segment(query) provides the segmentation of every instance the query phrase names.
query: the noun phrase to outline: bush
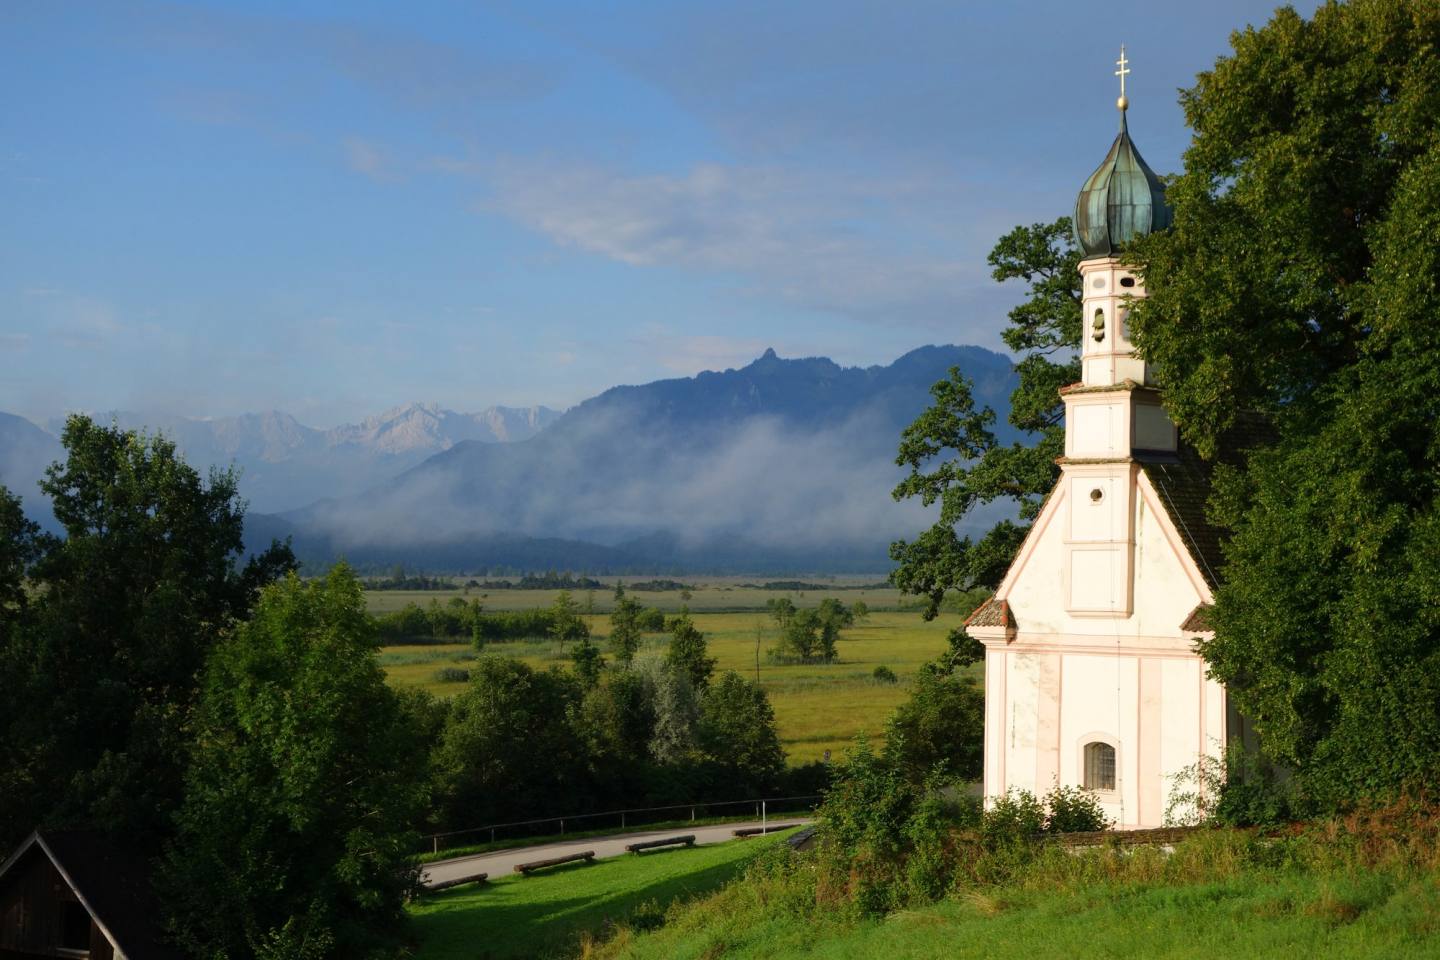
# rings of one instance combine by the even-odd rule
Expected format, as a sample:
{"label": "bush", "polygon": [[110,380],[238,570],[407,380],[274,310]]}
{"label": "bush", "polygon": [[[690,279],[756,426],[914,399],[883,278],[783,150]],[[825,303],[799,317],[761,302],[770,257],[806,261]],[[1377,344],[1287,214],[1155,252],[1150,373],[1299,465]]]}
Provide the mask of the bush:
{"label": "bush", "polygon": [[1104,830],[1113,825],[1105,816],[1096,795],[1079,787],[1056,785],[1041,799],[1029,791],[1013,788],[1000,797],[994,798],[981,819],[981,834],[992,843],[1022,842],[1040,835]]}
{"label": "bush", "polygon": [[663,612],[657,608],[648,607],[640,610],[635,623],[642,632],[662,632],[667,628]]}
{"label": "bush", "polygon": [[920,782],[938,766],[954,777],[973,780],[981,775],[983,761],[984,694],[973,677],[940,674],[929,670],[921,670],[908,699],[895,710],[887,724],[886,756],[914,782]]}
{"label": "bush", "polygon": [[872,678],[876,683],[893,684],[899,682],[896,674],[887,666],[883,665],[879,665],[872,671]]}
{"label": "bush", "polygon": [[456,667],[445,667],[435,671],[432,676],[437,682],[452,683],[469,682],[471,674],[469,670]]}

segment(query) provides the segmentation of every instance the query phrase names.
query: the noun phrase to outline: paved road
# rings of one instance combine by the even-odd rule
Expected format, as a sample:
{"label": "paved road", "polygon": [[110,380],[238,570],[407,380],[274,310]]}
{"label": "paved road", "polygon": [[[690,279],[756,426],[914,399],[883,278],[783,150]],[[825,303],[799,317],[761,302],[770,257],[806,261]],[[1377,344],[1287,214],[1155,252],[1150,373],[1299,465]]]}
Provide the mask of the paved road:
{"label": "paved road", "polygon": [[[516,864],[594,850],[597,858],[611,857],[625,854],[625,844],[652,839],[694,834],[697,844],[710,844],[733,840],[733,830],[761,826],[759,820],[697,827],[633,832],[510,849],[427,864],[422,875],[422,883],[429,884],[483,872],[495,878],[512,873]],[[769,820],[770,824],[809,824],[813,818],[801,817],[790,818],[776,817]]]}

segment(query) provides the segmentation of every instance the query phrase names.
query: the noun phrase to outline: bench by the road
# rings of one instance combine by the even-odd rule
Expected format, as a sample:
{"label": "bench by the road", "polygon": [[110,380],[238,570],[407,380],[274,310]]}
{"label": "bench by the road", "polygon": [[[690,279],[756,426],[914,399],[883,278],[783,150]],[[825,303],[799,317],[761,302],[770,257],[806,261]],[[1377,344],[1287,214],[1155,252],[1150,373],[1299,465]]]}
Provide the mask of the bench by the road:
{"label": "bench by the road", "polygon": [[526,874],[539,870],[578,861],[593,861],[595,857],[595,850],[588,850],[580,852],[544,859],[525,862],[516,864],[513,868],[514,872]]}
{"label": "bench by the road", "polygon": [[[625,855],[630,844],[674,836],[672,830],[648,830],[514,848],[430,863],[423,866],[422,883],[431,889],[437,884],[483,871],[493,875],[511,873],[516,865],[542,859],[549,859],[592,850],[597,859]],[[691,828],[695,844],[699,845],[731,841],[733,830],[763,826],[759,821],[745,823],[733,823]],[[785,824],[811,823],[810,818],[789,818]]]}
{"label": "bench by the road", "polygon": [[743,838],[791,829],[809,821],[793,821],[788,823],[771,824],[734,829],[731,833],[737,838]]}
{"label": "bench by the road", "polygon": [[686,846],[693,846],[695,842],[695,834],[686,835],[632,843],[625,845],[628,852],[639,854],[645,850],[682,844]]}

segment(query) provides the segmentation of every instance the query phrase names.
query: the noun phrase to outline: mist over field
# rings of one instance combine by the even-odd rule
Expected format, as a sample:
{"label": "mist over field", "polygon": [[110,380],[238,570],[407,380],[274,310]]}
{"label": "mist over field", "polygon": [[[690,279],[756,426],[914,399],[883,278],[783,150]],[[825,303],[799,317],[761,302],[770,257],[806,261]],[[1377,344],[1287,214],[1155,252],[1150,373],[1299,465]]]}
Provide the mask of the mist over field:
{"label": "mist over field", "polygon": [[[363,495],[324,501],[284,516],[305,555],[329,552],[363,562],[382,562],[385,557],[440,560],[477,566],[495,562],[496,543],[548,539],[605,548],[589,556],[602,565],[732,569],[790,568],[879,570],[887,567],[886,548],[895,537],[912,535],[930,522],[918,503],[895,503],[889,494],[904,473],[893,461],[901,429],[927,406],[929,387],[957,363],[976,379],[978,401],[999,408],[1001,438],[1013,435],[1002,421],[1013,375],[1007,359],[977,348],[931,347],[912,352],[888,367],[842,368],[825,359],[783,360],[770,353],[740,370],[614,389],[575,408],[531,440],[505,445],[462,443]],[[999,503],[969,519],[978,531],[1011,509]]]}

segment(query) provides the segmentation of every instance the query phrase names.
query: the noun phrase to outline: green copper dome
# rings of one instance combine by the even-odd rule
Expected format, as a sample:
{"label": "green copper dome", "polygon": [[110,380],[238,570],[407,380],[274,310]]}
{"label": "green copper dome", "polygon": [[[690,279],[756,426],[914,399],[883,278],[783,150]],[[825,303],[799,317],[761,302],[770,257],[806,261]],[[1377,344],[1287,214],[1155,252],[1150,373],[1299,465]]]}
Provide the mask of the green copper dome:
{"label": "green copper dome", "polygon": [[1144,162],[1129,136],[1122,106],[1120,131],[1103,162],[1087,180],[1077,199],[1074,221],[1075,236],[1086,258],[1116,255],[1133,238],[1169,227],[1173,214],[1165,202],[1163,188],[1157,176]]}

